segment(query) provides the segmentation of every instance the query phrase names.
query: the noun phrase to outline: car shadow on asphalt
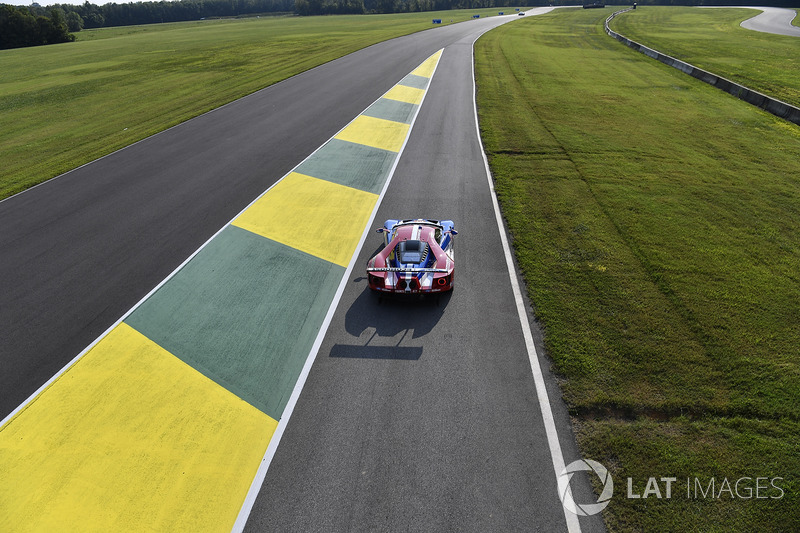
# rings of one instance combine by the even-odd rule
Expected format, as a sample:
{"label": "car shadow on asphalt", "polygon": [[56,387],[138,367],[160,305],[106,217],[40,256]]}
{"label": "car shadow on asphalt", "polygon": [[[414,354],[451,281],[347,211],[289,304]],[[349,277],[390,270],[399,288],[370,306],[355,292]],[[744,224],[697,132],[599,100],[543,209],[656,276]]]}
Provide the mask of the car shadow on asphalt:
{"label": "car shadow on asphalt", "polygon": [[358,275],[350,282],[363,289],[345,314],[345,331],[354,338],[352,344],[335,344],[331,349],[329,356],[337,358],[386,359],[401,360],[417,360],[422,356],[423,348],[419,339],[431,333],[443,315],[452,296],[451,292],[423,297],[385,296],[380,297],[368,288],[366,277]]}

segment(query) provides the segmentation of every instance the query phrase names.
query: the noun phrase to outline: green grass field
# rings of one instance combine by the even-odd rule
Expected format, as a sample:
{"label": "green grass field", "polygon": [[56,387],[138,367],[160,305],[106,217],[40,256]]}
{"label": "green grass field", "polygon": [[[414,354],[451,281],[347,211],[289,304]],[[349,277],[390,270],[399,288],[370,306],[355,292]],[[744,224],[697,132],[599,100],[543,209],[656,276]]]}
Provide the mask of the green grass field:
{"label": "green grass field", "polygon": [[623,14],[615,18],[610,25],[612,29],[635,41],[795,106],[800,106],[800,38],[796,37],[773,35],[745,29],[740,26],[741,22],[756,15],[759,11],[751,9],[706,9],[687,7],[646,6]]}
{"label": "green grass field", "polygon": [[[622,45],[604,34],[602,22],[613,9],[564,10],[506,25],[481,37],[476,48],[478,99],[482,133],[521,270],[570,409],[584,457],[601,461],[614,476],[616,492],[604,514],[612,531],[796,531],[800,529],[800,219],[800,129]],[[718,490],[726,477],[730,484],[747,476],[753,486],[757,477],[778,478],[780,489],[745,500]],[[626,482],[630,476],[634,494],[642,495],[649,477],[676,477],[672,498],[627,499]],[[699,16],[697,34],[713,15],[732,19],[721,11],[686,10]],[[706,492],[713,477],[716,497],[696,497],[695,477]],[[648,26],[647,43],[663,32],[659,26]]]}
{"label": "green grass field", "polygon": [[375,43],[432,27],[431,18],[442,18],[445,24],[471,19],[472,14],[497,15],[496,8],[392,15],[317,17],[271,17],[215,20],[82,31],[74,43],[0,51],[0,194],[1,199],[183,121],[296,74]]}

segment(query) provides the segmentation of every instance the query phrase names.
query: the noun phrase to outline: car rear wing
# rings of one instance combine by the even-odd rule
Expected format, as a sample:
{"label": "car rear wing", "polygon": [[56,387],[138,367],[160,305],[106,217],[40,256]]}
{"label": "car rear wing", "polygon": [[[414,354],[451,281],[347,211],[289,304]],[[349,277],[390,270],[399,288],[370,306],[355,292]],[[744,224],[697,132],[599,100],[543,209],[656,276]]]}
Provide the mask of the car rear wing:
{"label": "car rear wing", "polygon": [[398,272],[419,273],[423,272],[428,273],[449,273],[448,269],[440,268],[410,268],[388,267],[383,268],[366,268],[367,272]]}

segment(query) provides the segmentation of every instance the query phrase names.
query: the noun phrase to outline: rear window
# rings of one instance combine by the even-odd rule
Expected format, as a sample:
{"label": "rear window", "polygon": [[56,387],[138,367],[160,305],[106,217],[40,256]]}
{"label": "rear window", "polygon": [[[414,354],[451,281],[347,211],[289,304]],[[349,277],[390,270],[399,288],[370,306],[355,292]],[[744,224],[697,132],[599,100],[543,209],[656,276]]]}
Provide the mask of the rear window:
{"label": "rear window", "polygon": [[397,247],[398,258],[401,263],[413,263],[418,264],[422,262],[426,255],[428,246],[426,242],[415,240],[407,240],[399,243]]}

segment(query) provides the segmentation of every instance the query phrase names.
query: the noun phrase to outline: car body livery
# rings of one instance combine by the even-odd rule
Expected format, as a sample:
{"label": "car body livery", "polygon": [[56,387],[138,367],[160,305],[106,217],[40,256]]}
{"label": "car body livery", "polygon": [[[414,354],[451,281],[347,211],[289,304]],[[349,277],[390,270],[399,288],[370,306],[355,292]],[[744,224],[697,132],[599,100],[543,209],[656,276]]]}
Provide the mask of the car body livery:
{"label": "car body livery", "polygon": [[410,219],[406,220],[387,220],[382,228],[375,230],[384,234],[385,247],[366,264],[370,289],[381,293],[412,294],[440,293],[452,290],[454,270],[453,249],[453,241],[456,234],[453,222],[448,220]]}

